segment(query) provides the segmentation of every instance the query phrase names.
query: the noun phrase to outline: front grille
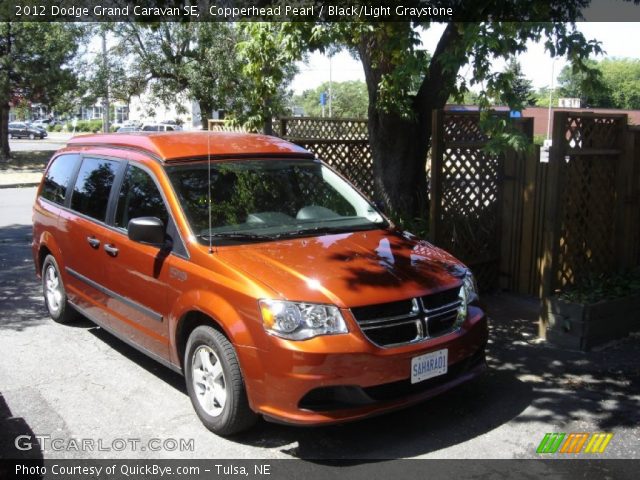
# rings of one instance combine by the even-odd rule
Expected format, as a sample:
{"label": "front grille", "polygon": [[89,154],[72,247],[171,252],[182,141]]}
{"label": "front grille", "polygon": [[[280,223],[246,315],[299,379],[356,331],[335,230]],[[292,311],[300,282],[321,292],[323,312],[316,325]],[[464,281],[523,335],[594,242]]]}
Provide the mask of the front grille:
{"label": "front grille", "polygon": [[460,305],[459,293],[461,286],[418,298],[386,303],[352,308],[351,312],[367,338],[377,345],[387,347],[396,346],[415,342],[449,333],[454,329]]}

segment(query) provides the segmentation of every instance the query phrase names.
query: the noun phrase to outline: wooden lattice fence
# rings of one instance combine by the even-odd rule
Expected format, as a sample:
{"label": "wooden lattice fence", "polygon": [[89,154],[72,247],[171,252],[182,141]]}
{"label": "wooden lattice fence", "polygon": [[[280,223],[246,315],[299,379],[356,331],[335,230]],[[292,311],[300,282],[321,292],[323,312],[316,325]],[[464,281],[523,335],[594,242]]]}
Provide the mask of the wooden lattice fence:
{"label": "wooden lattice fence", "polygon": [[483,149],[489,139],[480,127],[480,118],[477,112],[452,112],[434,111],[433,118],[434,129],[432,135],[430,235],[435,244],[451,252],[462,260],[474,271],[481,288],[490,289],[498,285],[500,266],[501,214],[503,163],[503,156],[487,154]]}
{"label": "wooden lattice fence", "polygon": [[[482,150],[489,138],[480,130],[479,113],[435,111],[430,168],[430,233],[432,241],[457,256],[473,269],[482,289],[501,288],[516,292],[544,296],[587,275],[640,264],[640,127],[627,127],[625,115],[597,115],[586,113],[556,112],[554,119],[554,138],[549,163],[540,161],[539,150],[526,153],[508,152],[501,156],[489,155]],[[368,142],[366,120],[301,118],[285,118],[275,124],[281,136],[308,149],[333,166],[370,197],[374,197],[372,160]],[[533,120],[527,118],[514,121],[528,137],[532,138]]]}
{"label": "wooden lattice fence", "polygon": [[626,215],[625,198],[631,182],[633,167],[632,156],[627,154],[627,116],[623,114],[604,115],[588,113],[556,112],[554,116],[553,146],[550,153],[549,190],[546,213],[545,238],[546,258],[544,264],[545,273],[543,294],[548,295],[561,288],[572,285],[589,276],[607,273],[629,265],[629,242],[632,237],[631,227],[625,220]]}
{"label": "wooden lattice fence", "polygon": [[291,117],[281,119],[279,125],[279,135],[283,138],[307,149],[332,166],[351,181],[354,185],[371,198],[374,198],[373,167],[372,159],[368,139],[367,119],[351,119]]}

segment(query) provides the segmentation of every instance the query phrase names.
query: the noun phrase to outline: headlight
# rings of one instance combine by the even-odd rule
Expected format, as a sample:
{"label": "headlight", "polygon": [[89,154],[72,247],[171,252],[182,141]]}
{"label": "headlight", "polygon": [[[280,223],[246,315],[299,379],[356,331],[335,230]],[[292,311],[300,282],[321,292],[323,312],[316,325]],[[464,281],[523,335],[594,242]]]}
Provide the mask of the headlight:
{"label": "headlight", "polygon": [[260,300],[259,304],[263,320],[263,324],[266,331],[282,338],[293,340],[305,340],[320,335],[327,335],[345,333],[349,332],[338,308],[334,306],[273,300]]}
{"label": "headlight", "polygon": [[455,323],[455,327],[459,327],[463,324],[467,317],[469,304],[479,299],[475,279],[470,271],[467,270],[463,278],[463,284],[460,289],[459,294],[460,305],[458,308],[457,318]]}
{"label": "headlight", "polygon": [[472,303],[479,300],[477,285],[473,274],[468,270],[463,278],[463,287],[465,291],[466,295],[467,304]]}

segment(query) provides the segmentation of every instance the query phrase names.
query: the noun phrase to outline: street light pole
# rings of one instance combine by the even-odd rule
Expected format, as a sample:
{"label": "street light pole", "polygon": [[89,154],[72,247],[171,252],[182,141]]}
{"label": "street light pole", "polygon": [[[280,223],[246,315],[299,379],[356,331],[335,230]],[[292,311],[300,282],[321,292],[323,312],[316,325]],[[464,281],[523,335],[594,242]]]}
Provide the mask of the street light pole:
{"label": "street light pole", "polygon": [[552,111],[553,91],[554,87],[554,76],[555,58],[552,59],[551,74],[551,79],[549,97],[548,117],[547,132],[546,138],[549,140],[550,136],[551,121]]}
{"label": "street light pole", "polygon": [[329,117],[332,118],[332,57],[330,54],[329,59],[329,104],[328,102],[329,108]]}

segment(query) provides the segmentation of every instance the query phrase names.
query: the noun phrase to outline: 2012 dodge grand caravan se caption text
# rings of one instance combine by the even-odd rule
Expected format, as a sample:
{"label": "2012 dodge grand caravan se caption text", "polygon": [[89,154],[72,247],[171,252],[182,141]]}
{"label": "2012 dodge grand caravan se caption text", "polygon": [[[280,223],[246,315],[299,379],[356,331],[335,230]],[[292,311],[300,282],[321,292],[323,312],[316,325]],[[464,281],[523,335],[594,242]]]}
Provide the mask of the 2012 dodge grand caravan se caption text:
{"label": "2012 dodge grand caravan se caption text", "polygon": [[81,313],[106,330],[185,376],[187,390],[198,416],[209,429],[225,436],[250,427],[259,414],[274,421],[309,425],[347,421],[411,405],[473,378],[485,369],[486,317],[478,305],[473,276],[463,265],[447,253],[394,227],[377,209],[337,173],[302,148],[279,139],[260,135],[174,132],[91,135],[76,137],[54,155],[46,171],[34,205],[33,254],[37,273],[41,275],[46,306],[54,320],[65,324]]}

